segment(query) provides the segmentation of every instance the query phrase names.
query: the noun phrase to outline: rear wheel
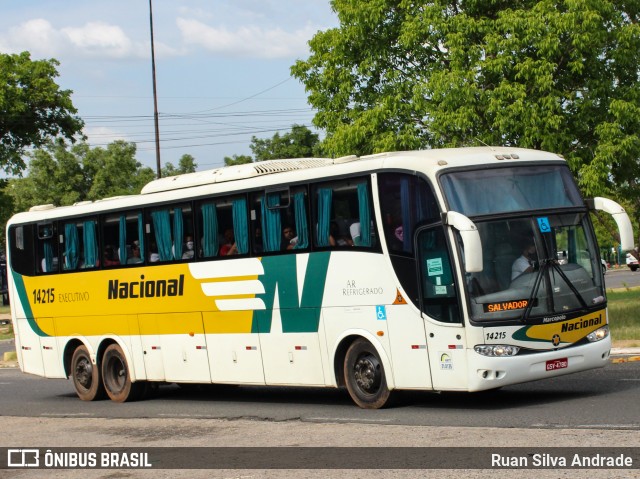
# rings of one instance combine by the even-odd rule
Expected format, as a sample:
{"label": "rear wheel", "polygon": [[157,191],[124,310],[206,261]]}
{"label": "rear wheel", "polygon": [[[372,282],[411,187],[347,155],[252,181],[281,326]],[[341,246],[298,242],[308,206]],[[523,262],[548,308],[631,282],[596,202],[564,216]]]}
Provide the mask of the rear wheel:
{"label": "rear wheel", "polygon": [[355,341],[349,348],[345,357],[344,370],[345,380],[348,391],[352,399],[359,407],[369,409],[376,409],[384,407],[389,404],[391,393],[387,386],[384,368],[375,347],[368,341],[362,338]]}
{"label": "rear wheel", "polygon": [[120,402],[133,401],[139,398],[145,390],[145,383],[138,382],[134,383],[131,380],[128,364],[121,348],[118,344],[111,344],[105,351],[102,360],[102,375],[105,390],[110,399],[116,402]]}
{"label": "rear wheel", "polygon": [[105,395],[105,391],[101,380],[99,367],[92,362],[90,354],[86,346],[82,345],[76,348],[73,354],[71,364],[71,374],[75,389],[78,396],[81,400],[88,401],[103,399]]}

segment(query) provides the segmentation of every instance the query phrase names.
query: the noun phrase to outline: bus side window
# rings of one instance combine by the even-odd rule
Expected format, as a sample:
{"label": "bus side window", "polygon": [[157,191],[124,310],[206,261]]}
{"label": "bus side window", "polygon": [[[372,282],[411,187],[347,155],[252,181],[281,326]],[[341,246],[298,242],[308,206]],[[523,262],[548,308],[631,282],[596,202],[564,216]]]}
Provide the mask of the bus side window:
{"label": "bus side window", "polygon": [[38,242],[37,247],[39,258],[39,262],[38,267],[40,272],[45,273],[57,272],[59,268],[59,243],[57,231],[57,226],[55,223],[37,224],[38,234]]}
{"label": "bus side window", "polygon": [[42,272],[39,264],[33,264],[39,262],[38,258],[43,259],[42,250],[43,246],[38,242],[37,258],[33,254],[34,236],[34,229],[37,229],[32,225],[22,225],[18,226],[11,226],[9,232],[9,247],[11,264],[6,264],[8,268],[22,275],[26,275],[30,276],[36,272]]}
{"label": "bus side window", "polygon": [[371,248],[377,246],[375,220],[373,211],[368,179],[362,178],[353,179],[319,185],[315,188],[314,201],[315,221],[314,243],[319,247],[353,247]]}
{"label": "bus side window", "polygon": [[149,253],[149,261],[154,262],[157,260],[161,262],[195,258],[195,249],[193,235],[193,222],[191,212],[191,207],[187,205],[182,206],[178,205],[174,205],[152,211],[150,226],[152,244]]}
{"label": "bus side window", "polygon": [[306,203],[306,189],[302,187],[293,188],[256,194],[253,198],[251,215],[253,221],[252,228],[254,240],[253,250],[255,254],[259,254],[271,252],[290,252],[307,249],[309,245],[309,234]]}

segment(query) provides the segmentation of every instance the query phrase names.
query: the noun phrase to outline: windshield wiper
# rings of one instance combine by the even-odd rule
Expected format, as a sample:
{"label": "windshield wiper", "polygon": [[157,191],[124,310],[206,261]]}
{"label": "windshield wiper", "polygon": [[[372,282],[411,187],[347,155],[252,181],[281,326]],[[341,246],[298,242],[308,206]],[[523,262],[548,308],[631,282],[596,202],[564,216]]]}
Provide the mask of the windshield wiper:
{"label": "windshield wiper", "polygon": [[[586,309],[588,307],[582,296],[559,266],[556,260],[550,259],[545,259],[540,262],[540,267],[533,286],[531,294],[527,302],[527,306],[524,312],[522,319],[523,323],[527,321],[533,308],[534,300],[537,296],[544,274],[550,269],[556,271],[576,297],[582,308]],[[553,292],[549,285],[548,299],[553,300]],[[549,309],[553,312],[556,309],[552,307]]]}

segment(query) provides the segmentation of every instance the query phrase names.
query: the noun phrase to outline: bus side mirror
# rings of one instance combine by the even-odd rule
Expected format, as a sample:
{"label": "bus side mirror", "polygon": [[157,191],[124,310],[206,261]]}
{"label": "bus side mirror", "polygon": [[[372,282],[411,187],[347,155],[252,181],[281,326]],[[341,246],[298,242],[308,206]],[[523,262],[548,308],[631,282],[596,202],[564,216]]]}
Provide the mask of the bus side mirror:
{"label": "bus side mirror", "polygon": [[633,229],[628,215],[623,207],[614,201],[606,198],[596,197],[586,203],[593,209],[603,211],[610,214],[616,222],[620,236],[621,250],[626,252],[632,250],[634,247]]}
{"label": "bus side mirror", "polygon": [[483,251],[479,232],[476,226],[469,218],[462,214],[454,211],[448,211],[445,217],[445,223],[456,229],[460,234],[464,247],[464,253],[465,269],[467,273],[478,273],[483,271]]}

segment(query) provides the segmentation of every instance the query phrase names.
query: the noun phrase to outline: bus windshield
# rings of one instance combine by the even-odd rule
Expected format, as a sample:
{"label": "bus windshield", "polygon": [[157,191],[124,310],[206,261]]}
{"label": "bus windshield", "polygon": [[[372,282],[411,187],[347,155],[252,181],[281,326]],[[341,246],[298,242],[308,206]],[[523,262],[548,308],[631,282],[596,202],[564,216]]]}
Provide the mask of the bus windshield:
{"label": "bus windshield", "polygon": [[523,166],[478,170],[461,171],[444,174],[440,179],[450,210],[459,212],[469,217],[492,214],[552,208],[580,207],[584,206],[578,190],[567,167],[563,165],[547,165],[543,166]]}
{"label": "bus windshield", "polygon": [[481,273],[467,274],[472,320],[531,320],[535,322],[549,316],[560,315],[586,309],[604,302],[604,287],[596,245],[593,243],[585,213],[572,213],[475,222],[481,235],[484,251],[484,267]]}

